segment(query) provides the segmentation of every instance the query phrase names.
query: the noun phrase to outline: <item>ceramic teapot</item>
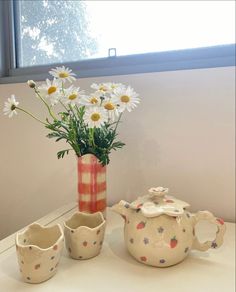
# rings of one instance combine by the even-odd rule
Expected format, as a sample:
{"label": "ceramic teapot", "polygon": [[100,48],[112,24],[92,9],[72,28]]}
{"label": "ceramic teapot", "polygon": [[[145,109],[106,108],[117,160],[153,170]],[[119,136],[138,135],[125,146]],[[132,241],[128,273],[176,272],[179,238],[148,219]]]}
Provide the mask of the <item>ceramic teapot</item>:
{"label": "ceramic teapot", "polygon": [[[130,254],[138,261],[148,265],[159,267],[165,267],[177,264],[185,259],[191,249],[205,251],[211,248],[217,248],[221,246],[223,242],[223,237],[226,230],[223,219],[214,217],[213,214],[207,211],[200,211],[195,214],[190,213],[186,210],[190,205],[183,201],[177,199],[172,196],[167,195],[169,189],[161,187],[151,188],[148,195],[140,197],[132,203],[128,203],[122,200],[117,204],[112,207],[112,210],[120,214],[125,220],[124,235],[125,239],[125,243]],[[195,226],[201,220],[206,220],[217,226],[216,236],[214,240],[201,243],[195,234]]]}

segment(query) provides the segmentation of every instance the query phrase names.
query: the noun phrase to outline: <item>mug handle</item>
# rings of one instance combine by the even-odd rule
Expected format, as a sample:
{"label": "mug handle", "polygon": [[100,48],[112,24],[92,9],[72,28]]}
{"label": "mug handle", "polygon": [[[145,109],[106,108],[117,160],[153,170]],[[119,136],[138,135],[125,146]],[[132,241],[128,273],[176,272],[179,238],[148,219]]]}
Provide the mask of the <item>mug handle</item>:
{"label": "mug handle", "polygon": [[226,227],[224,223],[224,220],[220,218],[216,218],[213,214],[208,211],[200,211],[195,214],[193,214],[193,227],[195,230],[195,225],[201,220],[205,220],[217,226],[216,236],[214,240],[212,241],[207,241],[203,243],[200,242],[196,236],[195,236],[192,248],[197,250],[204,251],[208,250],[210,248],[217,248],[221,246],[223,242],[223,237],[226,230]]}

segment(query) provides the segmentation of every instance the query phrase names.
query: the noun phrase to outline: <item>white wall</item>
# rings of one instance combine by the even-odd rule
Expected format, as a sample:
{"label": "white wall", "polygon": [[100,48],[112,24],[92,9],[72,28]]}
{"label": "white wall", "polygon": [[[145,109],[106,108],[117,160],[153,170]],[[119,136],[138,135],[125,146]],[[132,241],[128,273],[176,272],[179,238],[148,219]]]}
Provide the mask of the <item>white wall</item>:
{"label": "white wall", "polygon": [[[235,220],[234,203],[234,119],[235,109],[234,104],[235,90],[234,86],[235,74],[235,67],[180,71],[81,79],[77,83],[86,90],[92,82],[114,81],[129,84],[142,96],[142,102],[136,110],[126,116],[120,128],[120,137],[127,145],[123,150],[113,153],[108,170],[108,199],[110,204],[122,199],[132,200],[138,195],[145,193],[149,187],[162,185],[170,188],[171,193],[189,202],[193,211],[201,209],[208,209],[217,215],[231,221]],[[71,154],[63,160],[57,160],[56,153],[59,149],[63,149],[64,145],[45,138],[47,131],[37,123],[22,114],[12,119],[8,119],[0,114],[0,137],[1,141],[0,162],[0,238],[4,237],[25,225],[68,202],[75,201],[77,196],[76,190],[77,178],[75,156]],[[41,103],[32,95],[32,91],[24,84],[0,85],[1,112],[3,101],[13,93],[20,97],[21,105],[30,109],[43,118],[46,112],[42,110]]]}

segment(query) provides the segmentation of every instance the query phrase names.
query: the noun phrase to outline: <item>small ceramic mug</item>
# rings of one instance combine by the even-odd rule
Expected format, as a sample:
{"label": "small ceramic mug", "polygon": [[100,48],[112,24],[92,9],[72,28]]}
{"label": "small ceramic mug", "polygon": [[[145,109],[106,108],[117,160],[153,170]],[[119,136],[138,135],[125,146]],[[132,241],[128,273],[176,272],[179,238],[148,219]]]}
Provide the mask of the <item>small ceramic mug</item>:
{"label": "small ceramic mug", "polygon": [[52,277],[56,273],[61,254],[63,247],[64,238],[63,231],[59,224],[55,225],[51,227],[44,227],[37,223],[33,223],[26,228],[23,232],[16,234],[16,248],[19,266],[24,281],[30,283],[39,283],[47,280]]}
{"label": "small ceramic mug", "polygon": [[66,247],[70,256],[75,259],[88,259],[97,256],[100,252],[103,243],[105,231],[105,227],[106,223],[104,218],[101,212],[91,214],[78,212],[73,214],[71,218],[64,222],[64,231]]}

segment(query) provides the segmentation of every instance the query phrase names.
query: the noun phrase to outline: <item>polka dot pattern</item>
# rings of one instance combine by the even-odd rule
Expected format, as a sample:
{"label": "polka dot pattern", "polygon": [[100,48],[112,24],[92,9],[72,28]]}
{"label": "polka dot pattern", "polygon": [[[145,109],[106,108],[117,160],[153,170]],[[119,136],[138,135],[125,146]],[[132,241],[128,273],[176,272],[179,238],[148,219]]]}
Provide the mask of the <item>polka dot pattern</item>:
{"label": "polka dot pattern", "polygon": [[[47,227],[42,226],[39,224],[35,223],[30,225],[29,225],[25,231],[21,233],[17,233],[16,237],[17,247],[17,254],[20,272],[25,282],[36,283],[40,283],[47,280],[53,276],[56,271],[57,263],[59,262],[62,249],[63,249],[63,234],[60,226],[58,225]],[[30,245],[26,243],[32,243],[32,238],[36,238],[35,242],[37,242],[37,238],[41,238],[45,236],[45,238],[50,237],[47,243],[46,239],[44,243],[49,245],[49,246],[45,248],[41,248],[34,243]],[[50,247],[51,242],[49,241],[53,238],[57,239]],[[49,235],[49,231],[53,233]]]}
{"label": "polka dot pattern", "polygon": [[[99,254],[102,248],[105,231],[105,220],[100,217],[99,213],[94,214],[90,214],[91,216],[90,221],[93,215],[95,219],[96,217],[96,222],[100,221],[103,222],[93,228],[87,228],[87,226],[81,226],[81,217],[86,216],[86,218],[82,219],[82,222],[86,222],[88,214],[78,212],[74,214],[73,213],[72,217],[65,222],[65,241],[67,249],[69,252],[70,257],[77,260],[82,259],[87,259],[95,256]],[[75,223],[78,219],[79,228],[75,228],[73,233],[71,233],[70,222],[71,219]]]}
{"label": "polka dot pattern", "polygon": [[[125,239],[127,243],[128,251],[137,259],[141,262],[149,265],[161,267],[167,267],[183,260],[188,254],[194,238],[192,234],[192,224],[189,223],[189,217],[187,217],[186,214],[175,219],[171,216],[166,216],[156,217],[145,220],[146,218],[133,213],[136,218],[131,218],[131,226],[125,228]],[[172,258],[175,258],[176,262],[173,262]],[[130,219],[127,215],[128,221]]]}

